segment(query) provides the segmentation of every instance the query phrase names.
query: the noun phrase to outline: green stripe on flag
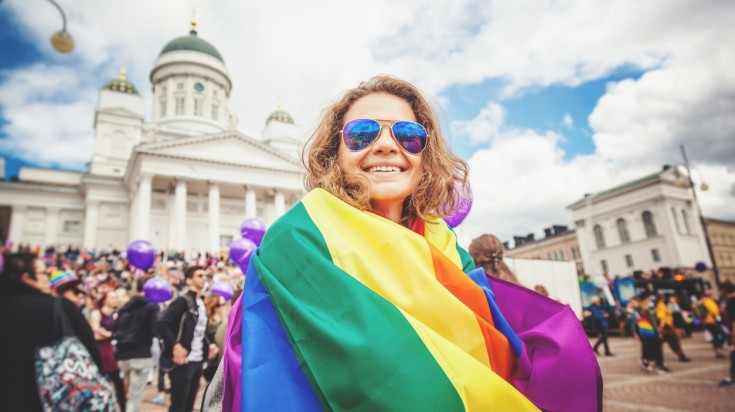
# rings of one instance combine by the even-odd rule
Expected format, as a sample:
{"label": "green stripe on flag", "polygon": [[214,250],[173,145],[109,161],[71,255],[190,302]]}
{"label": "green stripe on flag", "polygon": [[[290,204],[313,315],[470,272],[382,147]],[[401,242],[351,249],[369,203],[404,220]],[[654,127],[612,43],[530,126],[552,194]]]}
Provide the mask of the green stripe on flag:
{"label": "green stripe on flag", "polygon": [[333,264],[324,238],[310,218],[303,204],[299,203],[269,229],[255,261],[257,272],[272,300],[286,332],[305,373],[325,409],[377,411],[400,410],[432,410],[451,411],[464,410],[464,406],[454,387],[413,328],[396,307]]}

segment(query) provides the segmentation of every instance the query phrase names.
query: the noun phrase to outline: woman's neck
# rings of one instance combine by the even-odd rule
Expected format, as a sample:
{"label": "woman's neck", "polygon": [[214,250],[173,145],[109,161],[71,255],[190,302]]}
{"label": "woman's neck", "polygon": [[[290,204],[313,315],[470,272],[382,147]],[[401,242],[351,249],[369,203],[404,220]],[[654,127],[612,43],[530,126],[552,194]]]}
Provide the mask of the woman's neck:
{"label": "woman's neck", "polygon": [[373,200],[375,201],[371,201],[372,212],[392,221],[401,225],[403,217],[403,203],[389,202],[384,202]]}

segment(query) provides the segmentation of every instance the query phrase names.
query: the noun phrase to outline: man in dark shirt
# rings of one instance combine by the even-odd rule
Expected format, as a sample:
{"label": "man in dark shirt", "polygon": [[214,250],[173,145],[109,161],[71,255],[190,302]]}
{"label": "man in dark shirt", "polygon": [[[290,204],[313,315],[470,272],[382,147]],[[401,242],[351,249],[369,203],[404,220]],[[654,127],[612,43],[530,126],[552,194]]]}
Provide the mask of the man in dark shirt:
{"label": "man in dark shirt", "polygon": [[158,305],[146,299],[143,292],[143,284],[150,278],[142,278],[137,280],[136,293],[118,312],[118,318],[113,331],[113,337],[116,341],[116,355],[120,369],[124,374],[128,383],[128,397],[127,406],[128,410],[138,411],[142,402],[144,389],[147,381],[147,376],[153,365],[151,350],[155,327],[159,310]]}
{"label": "man in dark shirt", "polygon": [[[43,411],[36,382],[34,361],[36,347],[47,346],[61,339],[54,326],[54,298],[42,291],[48,287],[39,282],[40,275],[46,271],[45,264],[30,252],[4,255],[4,268],[0,278],[0,330],[3,336],[0,340],[0,364],[4,373],[0,373],[0,411]],[[101,358],[90,326],[72,302],[63,299],[63,308],[75,335],[86,348],[98,368],[101,368]]]}

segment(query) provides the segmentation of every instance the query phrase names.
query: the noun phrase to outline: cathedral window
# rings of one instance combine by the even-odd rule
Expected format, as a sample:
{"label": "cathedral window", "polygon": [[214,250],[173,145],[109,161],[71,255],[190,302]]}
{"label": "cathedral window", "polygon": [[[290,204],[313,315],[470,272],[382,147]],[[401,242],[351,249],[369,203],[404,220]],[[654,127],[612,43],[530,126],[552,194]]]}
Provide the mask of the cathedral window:
{"label": "cathedral window", "polygon": [[685,209],[682,209],[681,212],[682,218],[685,228],[687,234],[691,234],[691,231],[689,219]]}
{"label": "cathedral window", "polygon": [[167,101],[163,100],[161,101],[160,102],[160,117],[165,117],[166,115],[166,108],[167,110],[166,102]]}
{"label": "cathedral window", "polygon": [[217,121],[218,119],[218,114],[219,108],[218,104],[212,104],[211,110],[212,114],[211,115],[213,120]]}
{"label": "cathedral window", "polygon": [[657,236],[657,232],[652,213],[649,211],[644,211],[642,214],[642,218],[646,235],[649,238]]}
{"label": "cathedral window", "polygon": [[194,99],[194,115],[198,116],[202,116],[203,114],[203,100],[201,99]]}
{"label": "cathedral window", "polygon": [[603,230],[601,226],[599,225],[595,225],[593,229],[595,239],[596,243],[598,249],[602,249],[606,247],[606,245]]}
{"label": "cathedral window", "polygon": [[629,243],[630,241],[630,237],[629,232],[627,227],[627,223],[624,218],[619,218],[616,223],[618,230],[621,243]]}
{"label": "cathedral window", "polygon": [[178,82],[176,85],[177,90],[183,90],[184,88],[184,83],[182,82]]}
{"label": "cathedral window", "polygon": [[175,99],[176,105],[176,110],[175,114],[178,115],[183,115],[184,113],[184,98],[177,98]]}

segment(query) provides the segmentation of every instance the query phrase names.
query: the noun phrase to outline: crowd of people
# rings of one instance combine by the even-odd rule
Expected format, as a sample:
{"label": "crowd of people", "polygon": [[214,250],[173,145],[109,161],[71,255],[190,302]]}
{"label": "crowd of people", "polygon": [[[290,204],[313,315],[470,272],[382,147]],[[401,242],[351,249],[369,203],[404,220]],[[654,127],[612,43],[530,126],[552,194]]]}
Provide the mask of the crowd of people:
{"label": "crowd of people", "polygon": [[[639,339],[641,346],[641,356],[638,360],[639,365],[644,372],[670,373],[671,369],[664,362],[664,345],[668,346],[680,362],[691,362],[690,358],[686,355],[682,346],[682,339],[690,338],[695,329],[703,330],[704,339],[712,345],[715,359],[725,359],[730,358],[730,375],[719,383],[723,386],[732,385],[735,372],[735,343],[732,332],[735,328],[735,296],[733,282],[727,281],[720,285],[720,298],[715,300],[712,289],[708,284],[700,294],[654,292],[650,282],[646,282],[647,288],[631,298],[626,304],[622,305],[617,301],[612,305],[603,305],[600,296],[592,296],[588,311],[594,332],[599,336],[593,347],[597,354],[599,346],[604,346],[606,356],[613,356],[608,343],[608,333],[611,328],[617,328],[621,337]],[[643,279],[649,281],[662,279],[661,271],[653,271],[649,274],[644,274]],[[603,287],[608,286],[614,296],[614,282],[608,278]],[[580,283],[588,280],[580,279]]]}
{"label": "crowd of people", "polygon": [[[35,248],[19,245],[16,250],[6,247],[4,251],[0,306],[4,313],[19,313],[19,320],[5,330],[23,335],[23,326],[40,327],[53,322],[37,323],[29,320],[30,315],[42,312],[43,304],[30,309],[28,296],[32,296],[48,305],[55,296],[63,298],[68,317],[75,327],[75,334],[86,347],[100,374],[108,382],[121,411],[140,411],[145,385],[157,383],[158,394],[148,401],[163,405],[170,395],[170,411],[192,411],[201,376],[211,380],[223,351],[224,335],[230,304],[241,293],[244,277],[238,267],[227,261],[226,256],[212,256],[207,254],[159,253],[154,265],[145,272],[130,266],[123,253],[116,250],[97,252],[70,247],[63,251]],[[2,349],[3,355],[18,361],[36,356],[28,350],[54,342],[59,336],[42,335],[19,340],[17,345]],[[166,302],[155,303],[144,297],[144,284],[153,277],[161,277],[171,286],[172,298]],[[38,396],[1,396],[3,410],[39,410]],[[222,281],[231,283],[235,294],[229,299],[208,290],[211,284]],[[22,373],[18,377],[28,387],[34,387],[33,376]]]}

